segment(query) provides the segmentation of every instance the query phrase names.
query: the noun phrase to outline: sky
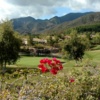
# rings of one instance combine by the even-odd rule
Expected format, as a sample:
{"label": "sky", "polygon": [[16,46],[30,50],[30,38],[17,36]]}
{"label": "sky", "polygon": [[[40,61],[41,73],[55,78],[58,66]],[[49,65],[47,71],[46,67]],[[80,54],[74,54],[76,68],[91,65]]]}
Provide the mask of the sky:
{"label": "sky", "polygon": [[69,13],[76,12],[87,12],[91,11],[98,12],[100,11],[100,0],[0,0],[0,20],[9,19],[15,18],[24,17],[30,16],[36,19],[49,19],[55,16],[62,16]]}

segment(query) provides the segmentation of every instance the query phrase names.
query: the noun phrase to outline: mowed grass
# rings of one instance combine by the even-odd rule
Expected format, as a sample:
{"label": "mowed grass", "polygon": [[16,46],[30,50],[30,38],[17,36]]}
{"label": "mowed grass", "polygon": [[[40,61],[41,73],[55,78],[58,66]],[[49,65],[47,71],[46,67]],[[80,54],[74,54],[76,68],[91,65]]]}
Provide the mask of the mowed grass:
{"label": "mowed grass", "polygon": [[[20,67],[34,68],[36,68],[38,65],[40,60],[44,58],[50,58],[51,59],[53,57],[35,57],[25,56],[21,56],[21,57],[16,63],[17,66]],[[61,61],[63,60],[61,59],[60,59]]]}
{"label": "mowed grass", "polygon": [[78,68],[78,69],[82,67],[80,66],[83,66],[91,64],[92,66],[96,66],[100,67],[100,50],[95,50],[91,51],[86,51],[84,56],[81,63],[81,61],[78,61],[77,64],[75,60],[64,60],[67,62],[63,65],[65,70],[71,70],[73,68]]}
{"label": "mowed grass", "polygon": [[85,59],[88,58],[89,59],[93,62],[99,65],[100,67],[100,50],[94,50],[92,51],[88,51],[86,52],[84,57]]}
{"label": "mowed grass", "polygon": [[21,56],[20,59],[16,62],[16,66],[17,65],[20,67],[34,67],[38,65],[39,64],[39,60],[43,58],[41,57],[35,57],[25,56]]}
{"label": "mowed grass", "polygon": [[96,46],[91,49],[93,50],[100,50],[100,45],[96,45]]}
{"label": "mowed grass", "polygon": [[[86,51],[84,56],[82,62],[78,62],[78,64],[83,65],[84,63],[84,66],[87,62],[87,64],[90,63],[97,65],[99,65],[100,67],[100,50],[95,50],[91,51]],[[75,66],[76,62],[73,60],[67,61],[68,64],[65,65],[69,66]]]}
{"label": "mowed grass", "polygon": [[[72,68],[76,66],[78,64],[81,66],[89,62],[94,63],[92,64],[99,65],[100,67],[100,50],[94,50],[92,51],[86,51],[83,59],[82,62],[79,62],[76,64],[75,60],[71,60],[61,59],[60,60],[65,62],[63,65],[65,69],[67,68],[68,69]],[[39,63],[40,59],[44,58],[46,57],[35,57],[25,56],[21,56],[21,57],[16,63],[17,67],[33,68],[37,68],[37,67]],[[48,57],[46,58],[50,58],[52,57]]]}

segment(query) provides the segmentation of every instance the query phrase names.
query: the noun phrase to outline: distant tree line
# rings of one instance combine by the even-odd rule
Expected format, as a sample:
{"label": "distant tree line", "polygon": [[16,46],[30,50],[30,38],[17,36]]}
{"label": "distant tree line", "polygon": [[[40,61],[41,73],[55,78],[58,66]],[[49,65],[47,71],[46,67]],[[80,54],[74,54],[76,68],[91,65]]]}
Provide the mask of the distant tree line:
{"label": "distant tree line", "polygon": [[79,26],[74,29],[76,29],[78,33],[89,32],[100,32],[100,24],[92,24],[94,25],[89,25]]}

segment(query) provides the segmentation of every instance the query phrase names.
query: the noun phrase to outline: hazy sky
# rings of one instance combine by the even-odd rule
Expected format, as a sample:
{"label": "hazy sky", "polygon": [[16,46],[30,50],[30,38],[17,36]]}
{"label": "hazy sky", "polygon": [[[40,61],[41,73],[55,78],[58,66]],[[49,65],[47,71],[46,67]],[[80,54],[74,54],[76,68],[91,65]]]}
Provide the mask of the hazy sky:
{"label": "hazy sky", "polygon": [[61,16],[71,12],[81,12],[96,11],[100,11],[100,0],[0,0],[0,20],[2,19],[9,18],[7,19],[22,17],[31,16],[37,19],[43,19],[50,18],[54,16]]}

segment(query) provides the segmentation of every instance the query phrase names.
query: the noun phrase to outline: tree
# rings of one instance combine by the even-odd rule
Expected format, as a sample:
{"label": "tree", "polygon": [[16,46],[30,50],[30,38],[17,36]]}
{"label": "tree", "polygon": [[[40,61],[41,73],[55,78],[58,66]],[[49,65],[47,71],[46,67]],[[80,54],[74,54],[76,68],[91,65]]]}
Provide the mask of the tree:
{"label": "tree", "polygon": [[75,59],[76,61],[81,60],[82,60],[84,54],[85,48],[86,50],[86,45],[84,41],[82,41],[82,38],[78,37],[77,32],[76,31],[72,31],[71,35],[70,36],[70,40],[69,38],[64,46],[64,49],[68,52],[69,56],[71,59]]}
{"label": "tree", "polygon": [[99,32],[97,33],[96,34],[92,36],[92,44],[99,44],[100,46],[100,33]]}
{"label": "tree", "polygon": [[53,46],[54,45],[54,41],[53,36],[49,36],[48,40],[47,41],[50,46]]}
{"label": "tree", "polygon": [[3,22],[0,27],[0,65],[1,69],[5,69],[6,68],[6,64],[9,64],[13,63],[18,59],[19,55],[18,55],[20,48],[20,41],[16,36],[15,38],[15,34],[13,33],[15,33],[13,29],[12,24],[10,21],[3,21]]}

